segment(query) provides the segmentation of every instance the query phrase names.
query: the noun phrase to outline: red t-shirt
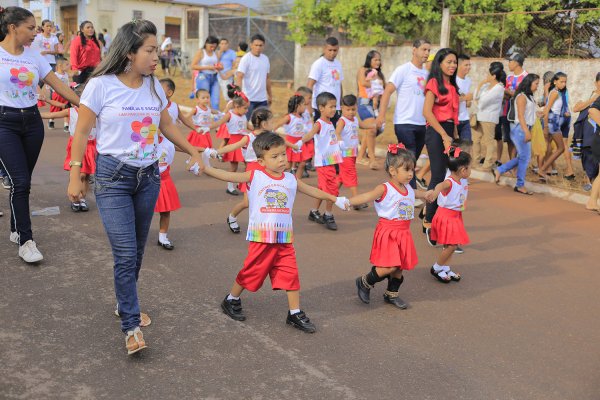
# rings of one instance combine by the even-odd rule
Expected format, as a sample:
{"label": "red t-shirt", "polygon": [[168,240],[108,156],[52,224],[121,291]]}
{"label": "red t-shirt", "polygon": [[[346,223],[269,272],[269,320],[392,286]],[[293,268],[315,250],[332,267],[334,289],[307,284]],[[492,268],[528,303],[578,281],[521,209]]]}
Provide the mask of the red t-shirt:
{"label": "red t-shirt", "polygon": [[459,105],[459,96],[455,87],[448,82],[444,84],[449,93],[442,95],[440,94],[438,88],[438,84],[436,79],[431,79],[426,85],[425,90],[425,94],[430,90],[435,96],[435,101],[432,110],[435,117],[439,122],[446,122],[452,119],[457,126],[459,123],[458,119]]}
{"label": "red t-shirt", "polygon": [[100,63],[101,59],[100,50],[94,41],[90,39],[86,39],[86,46],[82,47],[80,36],[77,36],[71,41],[70,52],[71,65],[73,70],[83,71],[86,68],[91,67],[95,67]]}

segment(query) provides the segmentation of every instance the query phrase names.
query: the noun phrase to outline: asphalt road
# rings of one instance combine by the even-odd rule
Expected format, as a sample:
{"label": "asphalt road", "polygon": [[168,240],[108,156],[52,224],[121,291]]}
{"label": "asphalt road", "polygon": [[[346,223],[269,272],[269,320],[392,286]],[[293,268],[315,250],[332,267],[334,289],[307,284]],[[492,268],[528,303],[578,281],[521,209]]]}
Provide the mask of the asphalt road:
{"label": "asphalt road", "polygon": [[[260,292],[243,296],[247,322],[236,322],[223,315],[218,304],[227,293],[247,251],[244,236],[230,233],[224,221],[230,208],[238,199],[225,194],[225,184],[207,177],[196,177],[184,171],[183,155],[176,158],[173,175],[184,207],[173,214],[170,236],[177,248],[172,253],[157,247],[158,217],[153,222],[140,280],[141,307],[152,316],[153,324],[144,331],[150,349],[128,358],[118,321],[112,313],[115,303],[112,278],[112,255],[93,200],[88,214],[70,212],[66,198],[67,174],[61,170],[67,136],[58,129],[49,132],[34,177],[31,201],[32,209],[60,205],[60,216],[33,217],[34,236],[46,259],[38,266],[27,265],[17,257],[17,247],[9,241],[8,192],[0,191],[0,208],[6,213],[0,220],[0,283],[0,399],[192,399],[297,399],[600,399],[599,337],[600,217],[574,204],[541,195],[519,196],[508,188],[472,181],[465,222],[473,243],[453,259],[453,267],[464,275],[461,283],[442,285],[428,273],[439,250],[427,246],[416,219],[411,225],[421,263],[407,275],[400,295],[412,305],[404,312],[382,302],[383,285],[376,286],[369,306],[358,301],[353,279],[369,269],[368,258],[376,217],[372,206],[361,212],[336,213],[340,231],[330,232],[306,219],[312,199],[300,194],[295,207],[295,233],[302,288],[302,307],[319,328],[312,336],[285,325],[286,293],[272,292],[268,281]],[[385,172],[359,168],[360,189],[369,189],[386,179]],[[248,216],[245,212],[240,219],[245,229]],[[307,181],[316,185],[316,176]]]}

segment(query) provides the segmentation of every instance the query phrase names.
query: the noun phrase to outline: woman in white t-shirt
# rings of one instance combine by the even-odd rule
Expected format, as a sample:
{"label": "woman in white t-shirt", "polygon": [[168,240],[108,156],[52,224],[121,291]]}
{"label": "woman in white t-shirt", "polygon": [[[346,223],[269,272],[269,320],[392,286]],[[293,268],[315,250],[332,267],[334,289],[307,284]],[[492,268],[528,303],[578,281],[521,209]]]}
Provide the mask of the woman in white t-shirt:
{"label": "woman in white t-shirt", "polygon": [[53,73],[49,64],[37,50],[29,47],[34,40],[36,24],[33,14],[28,10],[18,7],[0,8],[0,165],[6,172],[12,187],[10,194],[11,212],[10,229],[10,240],[19,245],[19,255],[25,262],[37,262],[44,259],[33,240],[29,206],[29,197],[31,186],[31,177],[41,149],[44,137],[44,127],[37,105],[37,87],[40,80],[48,84],[63,97],[75,105],[79,104],[79,98]]}
{"label": "woman in white t-shirt", "polygon": [[41,55],[46,59],[51,66],[53,71],[55,71],[56,61],[56,55],[60,53],[58,53],[58,44],[59,44],[57,36],[52,34],[52,30],[54,26],[53,22],[49,20],[43,20],[42,23],[42,33],[38,34],[35,39],[32,47],[33,47],[39,50]]}
{"label": "woman in white t-shirt", "polygon": [[168,103],[163,89],[153,74],[159,61],[155,24],[145,20],[135,20],[120,27],[113,43],[113,48],[91,76],[83,93],[71,153],[71,167],[68,194],[72,202],[76,202],[81,198],[82,186],[79,174],[88,136],[95,123],[98,154],[96,168],[95,190],[97,206],[111,245],[114,258],[114,276],[115,290],[118,304],[116,312],[121,318],[121,328],[126,335],[126,347],[129,355],[147,347],[139,327],[150,325],[150,317],[140,313],[137,292],[137,282],[154,208],[160,188],[160,176],[158,162],[160,156],[158,131],[177,146],[191,155],[190,166],[203,166],[197,151],[187,142],[172,121],[167,108]]}

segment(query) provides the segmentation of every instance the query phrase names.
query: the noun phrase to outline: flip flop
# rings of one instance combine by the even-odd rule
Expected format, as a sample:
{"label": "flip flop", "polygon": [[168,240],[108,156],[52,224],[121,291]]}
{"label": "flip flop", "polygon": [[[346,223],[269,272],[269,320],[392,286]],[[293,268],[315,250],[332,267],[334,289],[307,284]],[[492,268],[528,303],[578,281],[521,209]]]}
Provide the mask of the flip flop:
{"label": "flip flop", "polygon": [[518,187],[514,187],[514,192],[516,192],[523,195],[533,195],[533,192],[527,191],[525,188],[525,192],[521,191]]}
{"label": "flip flop", "polygon": [[496,185],[500,185],[499,184],[501,178],[501,175],[496,166],[492,168],[492,173],[494,176],[494,180]]}

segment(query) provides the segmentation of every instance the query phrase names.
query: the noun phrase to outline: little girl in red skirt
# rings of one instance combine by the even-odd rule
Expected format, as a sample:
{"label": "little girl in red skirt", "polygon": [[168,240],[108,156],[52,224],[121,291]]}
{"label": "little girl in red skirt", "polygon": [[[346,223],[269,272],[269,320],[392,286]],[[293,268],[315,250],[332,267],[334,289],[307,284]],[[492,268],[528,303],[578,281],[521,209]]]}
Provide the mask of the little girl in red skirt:
{"label": "little girl in red skirt", "polygon": [[170,175],[170,166],[174,160],[175,148],[174,144],[160,134],[159,139],[159,168],[161,181],[159,194],[154,211],[160,213],[160,221],[158,245],[167,250],[173,250],[174,246],[168,238],[168,230],[170,222],[170,213],[181,208],[181,206],[177,190],[173,181]]}
{"label": "little girl in red skirt", "polygon": [[384,301],[401,309],[406,309],[409,305],[398,296],[399,288],[404,279],[403,270],[413,270],[418,263],[418,259],[409,224],[414,217],[414,206],[415,198],[425,199],[427,192],[413,189],[409,184],[413,176],[416,162],[414,155],[401,144],[393,144],[388,146],[388,150],[385,162],[385,169],[390,176],[390,180],[378,186],[372,191],[350,198],[350,204],[354,206],[373,201],[379,220],[375,230],[370,258],[370,262],[373,266],[370,272],[355,279],[359,299],[367,305],[370,301],[370,291],[377,282],[388,279],[387,289],[384,295]]}
{"label": "little girl in red skirt", "polygon": [[[227,84],[227,94],[230,100],[226,104],[225,108],[223,111],[226,115],[233,107],[233,99],[235,96],[235,92],[241,92],[241,88],[233,83]],[[219,147],[221,148],[228,144],[230,137],[226,124],[222,124],[218,129],[216,135],[217,138],[223,139]]]}
{"label": "little girl in red skirt", "polygon": [[210,125],[213,119],[213,114],[219,114],[218,110],[211,109],[210,104],[210,95],[208,91],[204,89],[198,89],[196,93],[197,104],[191,118],[194,124],[194,129],[189,132],[187,139],[189,143],[196,147],[207,148],[212,148],[213,146],[212,138],[210,132]]}
{"label": "little girl in red skirt", "polygon": [[431,202],[437,198],[438,208],[432,221],[430,237],[439,244],[443,244],[443,249],[436,262],[431,268],[430,273],[441,282],[446,283],[453,281],[460,281],[461,276],[450,268],[449,262],[458,245],[465,245],[469,243],[469,237],[465,229],[462,216],[468,193],[468,178],[471,173],[471,156],[457,147],[452,146],[444,153],[448,154],[448,167],[450,174],[444,181],[436,185],[435,189],[427,193],[427,200]]}

